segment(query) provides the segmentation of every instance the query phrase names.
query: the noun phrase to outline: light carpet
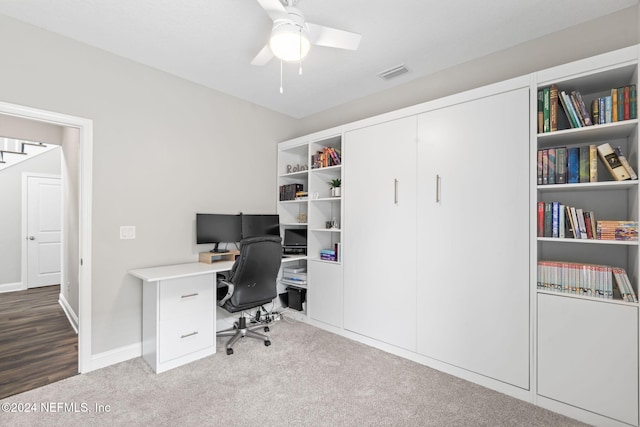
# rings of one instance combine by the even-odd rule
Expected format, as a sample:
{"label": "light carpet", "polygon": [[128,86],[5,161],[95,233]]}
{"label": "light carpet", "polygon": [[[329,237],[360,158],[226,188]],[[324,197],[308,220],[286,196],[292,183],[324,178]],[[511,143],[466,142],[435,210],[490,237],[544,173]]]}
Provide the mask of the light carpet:
{"label": "light carpet", "polygon": [[224,349],[225,339],[217,339],[218,354],[160,374],[155,374],[141,357],[1,400],[0,425],[12,426],[164,425],[173,426],[503,426],[576,426],[584,424],[497,392],[300,322],[284,319],[271,327],[271,347],[266,347],[258,340],[244,339],[235,345],[235,355],[227,356]]}

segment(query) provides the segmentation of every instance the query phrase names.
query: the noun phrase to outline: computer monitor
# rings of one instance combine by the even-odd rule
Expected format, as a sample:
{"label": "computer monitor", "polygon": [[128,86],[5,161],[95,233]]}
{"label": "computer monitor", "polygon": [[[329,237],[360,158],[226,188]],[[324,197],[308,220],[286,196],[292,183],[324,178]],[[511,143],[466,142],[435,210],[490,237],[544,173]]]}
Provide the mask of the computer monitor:
{"label": "computer monitor", "polygon": [[221,214],[214,214],[196,213],[196,244],[203,244],[214,243],[216,247],[210,252],[228,252],[228,250],[218,248],[219,243],[224,242],[238,242],[242,239],[241,219],[241,215]]}
{"label": "computer monitor", "polygon": [[305,248],[307,245],[307,229],[288,228],[284,230],[284,237],[283,246],[290,248]]}
{"label": "computer monitor", "polygon": [[275,214],[241,214],[242,232],[242,238],[254,237],[264,235],[271,235],[280,236],[279,215]]}

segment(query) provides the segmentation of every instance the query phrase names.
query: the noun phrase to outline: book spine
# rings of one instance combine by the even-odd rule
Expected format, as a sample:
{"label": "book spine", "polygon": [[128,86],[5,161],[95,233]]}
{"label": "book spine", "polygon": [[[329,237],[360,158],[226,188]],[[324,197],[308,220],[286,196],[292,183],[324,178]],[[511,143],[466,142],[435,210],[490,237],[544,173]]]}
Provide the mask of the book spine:
{"label": "book spine", "polygon": [[542,186],[543,182],[543,150],[538,150],[537,153],[537,184]]}
{"label": "book spine", "polygon": [[556,183],[561,184],[566,184],[567,155],[567,151],[566,147],[556,148],[556,163],[555,161],[556,169]]}
{"label": "book spine", "polygon": [[591,105],[592,113],[592,120],[593,124],[599,124],[599,98],[598,100],[597,98],[592,101]]}
{"label": "book spine", "polygon": [[605,120],[606,115],[605,108],[605,99],[604,97],[600,97],[599,99],[598,97],[599,103],[599,119],[598,123],[601,124],[605,124]]}
{"label": "book spine", "polygon": [[545,206],[544,227],[544,237],[552,237],[552,203],[549,202],[545,202]]}
{"label": "book spine", "polygon": [[573,91],[574,95],[577,100],[579,108],[579,111],[583,119],[585,126],[589,126],[593,125],[593,123],[590,117],[583,99],[579,91]]}
{"label": "book spine", "polygon": [[612,99],[610,95],[605,97],[604,96],[605,102],[605,123],[611,123],[612,121]]}
{"label": "book spine", "polygon": [[618,157],[615,152],[612,148],[609,143],[605,143],[598,146],[597,147],[599,155],[601,159],[611,174],[614,179],[619,181],[624,180],[631,179],[625,168]]}
{"label": "book spine", "polygon": [[618,117],[618,97],[617,88],[613,88],[611,89],[612,109],[612,122],[616,122],[620,120],[622,120],[622,115],[619,120]]}
{"label": "book spine", "polygon": [[543,91],[543,132],[550,132],[550,88],[544,88]]}
{"label": "book spine", "polygon": [[625,88],[623,87],[619,87],[621,88],[617,88],[618,108],[618,119],[619,121],[624,120],[625,98],[625,94],[624,96]]}
{"label": "book spine", "polygon": [[548,151],[548,184],[555,184],[556,182],[556,149],[554,148],[549,148]]}
{"label": "book spine", "polygon": [[598,182],[598,173],[597,169],[598,163],[598,159],[597,148],[595,144],[589,146],[589,182]]}
{"label": "book spine", "polygon": [[567,183],[580,183],[580,151],[579,147],[568,147],[567,172]]}
{"label": "book spine", "polygon": [[617,146],[614,150],[620,161],[628,173],[630,177],[630,178],[634,180],[638,178],[638,177],[634,170],[623,153],[621,147],[622,146]]}
{"label": "book spine", "polygon": [[580,146],[579,171],[579,182],[584,183],[589,182],[590,178],[590,168],[589,147],[587,146]]}
{"label": "book spine", "polygon": [[552,202],[552,233],[551,237],[556,238],[560,237],[559,236],[559,227],[560,223],[559,202]]}
{"label": "book spine", "polygon": [[542,152],[542,183],[543,185],[547,185],[549,183],[548,180],[549,166],[548,149],[543,149]]}
{"label": "book spine", "polygon": [[544,120],[544,99],[543,90],[538,90],[537,95],[537,111],[538,129],[538,133],[543,133],[544,127],[543,128]]}
{"label": "book spine", "polygon": [[637,92],[636,85],[631,85],[629,88],[630,97],[629,106],[630,113],[629,116],[630,119],[634,119],[638,118],[637,111]]}
{"label": "book spine", "polygon": [[550,87],[549,100],[549,111],[550,131],[558,131],[558,88],[555,84]]}
{"label": "book spine", "polygon": [[623,105],[623,115],[622,120],[629,120],[631,117],[631,90],[630,86],[625,86],[624,89],[623,100],[624,98]]}
{"label": "book spine", "polygon": [[545,203],[543,202],[538,202],[537,205],[537,237],[544,237],[545,219]]}

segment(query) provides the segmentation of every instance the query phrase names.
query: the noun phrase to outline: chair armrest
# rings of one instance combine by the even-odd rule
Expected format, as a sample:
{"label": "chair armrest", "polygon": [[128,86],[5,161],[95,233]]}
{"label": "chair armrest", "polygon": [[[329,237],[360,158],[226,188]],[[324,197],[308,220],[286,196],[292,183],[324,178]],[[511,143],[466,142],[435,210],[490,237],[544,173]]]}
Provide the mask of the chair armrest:
{"label": "chair armrest", "polygon": [[220,306],[224,305],[225,302],[230,299],[233,294],[234,288],[234,284],[231,283],[224,280],[219,280],[217,285],[222,284],[227,286],[227,292],[226,294],[221,300],[217,301],[217,305]]}

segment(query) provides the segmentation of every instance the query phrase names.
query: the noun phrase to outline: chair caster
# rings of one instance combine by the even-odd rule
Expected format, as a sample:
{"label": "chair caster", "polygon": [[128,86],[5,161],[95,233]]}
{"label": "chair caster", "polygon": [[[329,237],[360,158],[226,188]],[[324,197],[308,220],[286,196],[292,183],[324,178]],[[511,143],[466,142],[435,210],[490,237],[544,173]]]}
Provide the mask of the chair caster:
{"label": "chair caster", "polygon": [[232,348],[227,348],[226,350],[226,354],[228,355],[232,355],[234,352]]}
{"label": "chair caster", "polygon": [[269,346],[271,345],[271,341],[269,340],[265,340],[264,343],[265,346]]}
{"label": "chair caster", "polygon": [[269,332],[270,330],[271,329],[267,326],[263,328],[265,329],[264,330],[265,332]]}

